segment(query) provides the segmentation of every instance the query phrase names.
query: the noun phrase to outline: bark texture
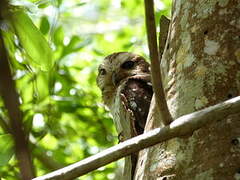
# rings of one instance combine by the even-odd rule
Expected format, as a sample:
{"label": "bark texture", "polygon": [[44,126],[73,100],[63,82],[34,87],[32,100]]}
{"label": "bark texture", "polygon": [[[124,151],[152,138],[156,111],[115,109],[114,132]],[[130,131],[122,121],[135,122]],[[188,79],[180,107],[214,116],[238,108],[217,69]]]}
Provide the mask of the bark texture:
{"label": "bark texture", "polygon": [[[167,43],[164,52],[161,66],[164,86],[168,104],[172,117],[175,119],[181,116],[223,101],[236,96],[240,94],[240,4],[238,0],[201,0],[197,1],[175,0],[173,3],[173,11]],[[176,138],[141,151],[139,157],[135,179],[142,180],[160,179],[164,180],[175,179],[191,179],[202,180],[200,179],[225,180],[240,179],[240,109],[239,114],[231,115],[225,120],[209,124],[186,137]],[[149,113],[146,131],[162,125],[153,99],[150,115]]]}

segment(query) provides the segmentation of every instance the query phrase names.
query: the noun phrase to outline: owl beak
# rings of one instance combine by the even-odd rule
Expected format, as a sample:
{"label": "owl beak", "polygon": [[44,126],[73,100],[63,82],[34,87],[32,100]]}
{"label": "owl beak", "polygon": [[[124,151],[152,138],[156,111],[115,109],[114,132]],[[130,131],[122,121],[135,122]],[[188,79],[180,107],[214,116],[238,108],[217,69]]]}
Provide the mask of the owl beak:
{"label": "owl beak", "polygon": [[122,71],[116,72],[114,71],[112,74],[112,82],[115,87],[117,87],[122,80],[131,75],[127,73]]}

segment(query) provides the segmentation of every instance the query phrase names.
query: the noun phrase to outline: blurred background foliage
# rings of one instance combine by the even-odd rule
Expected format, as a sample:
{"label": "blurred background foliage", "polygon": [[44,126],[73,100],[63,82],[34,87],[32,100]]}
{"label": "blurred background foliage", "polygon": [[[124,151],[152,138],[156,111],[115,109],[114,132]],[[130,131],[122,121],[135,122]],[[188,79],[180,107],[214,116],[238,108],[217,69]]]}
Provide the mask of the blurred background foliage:
{"label": "blurred background foliage", "polygon": [[[119,51],[131,51],[147,57],[148,52],[146,38],[143,0],[22,0],[13,0],[10,4],[19,6],[25,14],[18,13],[11,19],[16,30],[12,33],[11,28],[5,20],[0,19],[0,27],[9,53],[12,71],[17,89],[20,95],[21,109],[24,115],[24,123],[29,136],[31,150],[37,177],[53,170],[78,161],[101,151],[117,143],[117,136],[110,115],[104,108],[101,102],[101,95],[95,81],[97,73],[97,68],[105,56],[111,53]],[[2,101],[0,101],[0,177],[4,180],[14,180],[19,179],[19,172],[13,152],[13,144],[7,127],[8,117]],[[79,178],[85,180],[93,180],[117,179],[120,161],[108,165]],[[161,15],[170,16],[171,0],[155,0],[157,25]],[[25,28],[22,32],[21,22]],[[37,28],[33,29],[32,21]],[[44,44],[45,38],[49,44]],[[26,13],[31,18],[26,17]]]}

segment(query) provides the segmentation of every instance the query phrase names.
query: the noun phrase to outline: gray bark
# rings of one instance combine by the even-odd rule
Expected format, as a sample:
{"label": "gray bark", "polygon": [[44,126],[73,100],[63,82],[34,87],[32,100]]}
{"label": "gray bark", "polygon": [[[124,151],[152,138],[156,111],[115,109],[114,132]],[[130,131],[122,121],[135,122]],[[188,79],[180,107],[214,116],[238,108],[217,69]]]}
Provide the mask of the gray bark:
{"label": "gray bark", "polygon": [[[195,1],[175,0],[173,3],[173,10],[167,43],[164,52],[161,66],[164,86],[168,104],[172,117],[175,119],[181,116],[221,102],[240,94],[240,3],[236,0],[203,0]],[[198,179],[215,179],[217,180],[240,179],[240,113],[226,117],[228,118],[224,121],[214,122],[203,128],[196,131],[191,135],[180,138],[176,138],[141,151],[139,157],[135,179],[141,180],[145,179],[149,180],[154,179]],[[147,124],[146,131],[154,128],[163,126],[156,108],[153,101]]]}

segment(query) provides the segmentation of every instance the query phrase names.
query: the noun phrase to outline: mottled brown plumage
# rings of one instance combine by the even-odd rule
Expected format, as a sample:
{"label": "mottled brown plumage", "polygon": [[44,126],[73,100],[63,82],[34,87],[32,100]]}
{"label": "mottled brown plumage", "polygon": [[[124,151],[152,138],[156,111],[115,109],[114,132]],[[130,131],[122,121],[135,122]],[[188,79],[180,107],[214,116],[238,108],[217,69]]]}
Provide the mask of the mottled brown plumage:
{"label": "mottled brown plumage", "polygon": [[[124,52],[117,52],[119,53],[114,53],[106,57],[103,62],[99,67],[99,71],[97,79],[97,83],[102,92],[102,96],[104,103],[110,110],[113,116],[114,121],[121,141],[125,140],[143,133],[148,113],[151,100],[153,93],[151,82],[150,71],[150,67],[143,57],[132,53]],[[132,178],[135,167],[137,159],[137,154],[133,154],[131,157],[132,165]]]}
{"label": "mottled brown plumage", "polygon": [[129,110],[130,108],[135,117],[135,121],[132,126],[133,128],[133,136],[138,135],[143,133],[146,122],[147,117],[150,104],[153,92],[152,93],[152,88],[151,84],[138,79],[132,79],[130,78],[126,83],[126,85],[122,92],[125,96],[127,99],[127,106]]}

